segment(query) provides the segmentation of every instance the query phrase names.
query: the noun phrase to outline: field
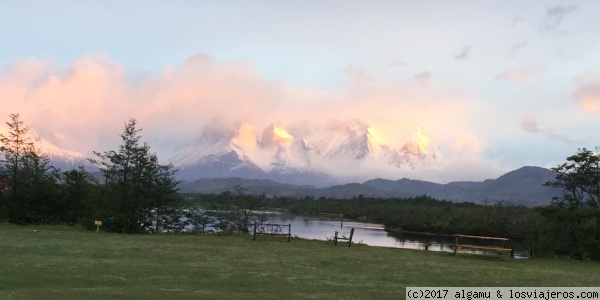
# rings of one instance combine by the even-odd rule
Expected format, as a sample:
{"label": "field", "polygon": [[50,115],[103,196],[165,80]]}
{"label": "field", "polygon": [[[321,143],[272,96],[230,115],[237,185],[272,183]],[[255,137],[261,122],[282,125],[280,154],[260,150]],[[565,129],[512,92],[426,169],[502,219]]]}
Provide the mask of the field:
{"label": "field", "polygon": [[600,263],[558,259],[542,259],[518,260],[488,256],[468,255],[453,256],[447,253],[369,247],[364,245],[334,246],[329,242],[293,239],[288,243],[284,238],[261,236],[255,241],[248,235],[126,235],[89,232],[66,227],[33,226],[21,227],[0,223],[0,298],[17,299],[190,299],[404,299],[405,286],[598,286],[600,282]]}

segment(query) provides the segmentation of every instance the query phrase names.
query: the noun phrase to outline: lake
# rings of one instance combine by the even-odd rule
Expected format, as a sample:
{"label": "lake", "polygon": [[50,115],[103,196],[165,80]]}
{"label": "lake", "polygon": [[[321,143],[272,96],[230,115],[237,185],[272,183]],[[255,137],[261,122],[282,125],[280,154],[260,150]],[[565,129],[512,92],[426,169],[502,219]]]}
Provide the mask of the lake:
{"label": "lake", "polygon": [[[453,252],[453,248],[449,245],[453,243],[453,239],[451,235],[439,235],[412,233],[403,233],[387,232],[381,224],[368,223],[346,220],[341,220],[337,218],[314,216],[300,216],[271,212],[262,212],[259,218],[263,223],[291,225],[291,235],[306,239],[325,240],[332,240],[335,232],[338,231],[338,236],[344,236],[349,237],[351,229],[354,228],[353,243],[359,243],[373,246],[397,248],[436,251]],[[527,258],[527,252],[519,246],[514,248],[521,251],[515,251],[515,258]],[[483,251],[468,249],[462,249],[461,252],[483,254]],[[339,246],[347,244],[342,242]],[[284,231],[288,231],[286,227]]]}

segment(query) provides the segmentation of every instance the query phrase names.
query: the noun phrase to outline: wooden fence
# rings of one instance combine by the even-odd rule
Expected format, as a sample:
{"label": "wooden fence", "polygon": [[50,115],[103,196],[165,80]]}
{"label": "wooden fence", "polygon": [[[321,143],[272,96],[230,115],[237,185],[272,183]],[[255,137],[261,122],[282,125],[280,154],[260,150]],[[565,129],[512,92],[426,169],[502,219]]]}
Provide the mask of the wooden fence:
{"label": "wooden fence", "polygon": [[[287,236],[287,240],[289,243],[291,236],[291,224],[274,224],[266,223],[268,224],[259,223],[255,223],[253,231],[253,240],[256,240],[256,235],[280,235]],[[284,231],[287,226],[287,233]]]}
{"label": "wooden fence", "polygon": [[354,228],[351,228],[351,230],[349,234],[349,237],[344,236],[346,235],[339,236],[338,231],[335,231],[334,238],[333,236],[334,241],[334,245],[337,245],[338,241],[339,240],[348,241],[348,246],[350,247],[352,243],[353,234],[354,232]]}

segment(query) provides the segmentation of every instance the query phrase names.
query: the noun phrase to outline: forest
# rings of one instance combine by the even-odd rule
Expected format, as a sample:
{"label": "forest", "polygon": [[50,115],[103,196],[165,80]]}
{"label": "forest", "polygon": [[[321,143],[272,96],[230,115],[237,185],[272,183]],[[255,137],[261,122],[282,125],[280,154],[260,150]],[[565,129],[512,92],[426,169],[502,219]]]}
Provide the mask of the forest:
{"label": "forest", "polygon": [[351,199],[307,198],[300,199],[247,194],[242,186],[232,187],[232,191],[217,195],[181,194],[177,192],[176,169],[170,164],[160,164],[148,145],[142,142],[136,119],[128,119],[121,134],[122,143],[117,149],[96,153],[89,161],[99,168],[99,172],[90,173],[82,167],[64,171],[55,168],[48,157],[39,154],[27,134],[29,129],[20,119],[19,114],[10,114],[7,134],[0,134],[0,221],[22,225],[37,224],[63,224],[93,229],[95,220],[103,220],[103,230],[124,233],[191,232],[205,233],[209,231],[230,232],[247,232],[250,225],[257,217],[256,212],[264,210],[280,210],[299,215],[334,215],[349,219],[383,224],[389,230],[452,234],[456,233],[511,238],[528,244],[536,256],[562,256],[580,259],[600,260],[600,159],[598,147],[594,151],[583,148],[553,169],[559,175],[547,185],[564,189],[564,196],[552,200],[552,205],[533,208],[496,203],[490,205],[450,202],[425,195],[409,198],[377,199],[359,195]]}

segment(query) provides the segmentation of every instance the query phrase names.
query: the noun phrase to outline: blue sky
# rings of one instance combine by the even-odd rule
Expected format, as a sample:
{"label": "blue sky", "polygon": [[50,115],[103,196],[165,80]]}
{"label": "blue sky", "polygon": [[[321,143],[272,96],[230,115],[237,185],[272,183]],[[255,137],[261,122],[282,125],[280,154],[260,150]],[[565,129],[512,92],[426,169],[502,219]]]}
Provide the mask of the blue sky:
{"label": "blue sky", "polygon": [[[203,126],[216,116],[253,122],[257,128],[286,120],[291,128],[304,121],[318,127],[329,119],[359,119],[376,127],[391,146],[400,145],[418,126],[430,135],[432,142],[452,165],[473,169],[470,179],[490,177],[523,165],[553,166],[580,148],[600,145],[597,132],[600,125],[600,2],[591,1],[177,1],[4,1],[0,6],[0,100],[8,113],[17,111],[40,134],[61,147],[86,153],[110,141],[127,117],[137,117],[160,153],[168,156],[200,134]],[[96,92],[95,96],[74,98],[85,91]],[[201,96],[219,93],[211,102]],[[240,106],[248,106],[244,112],[230,112]],[[83,109],[94,109],[93,113],[77,113]]]}

